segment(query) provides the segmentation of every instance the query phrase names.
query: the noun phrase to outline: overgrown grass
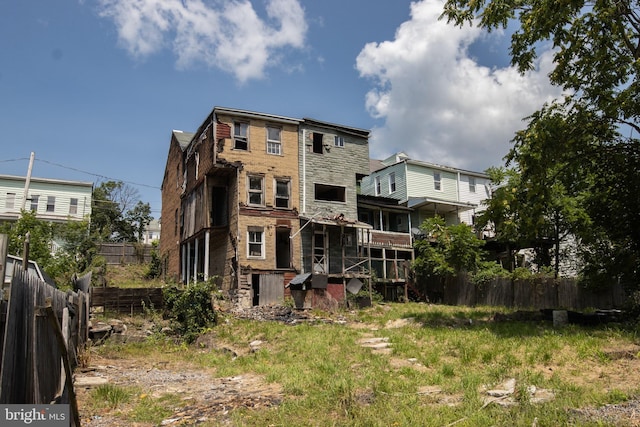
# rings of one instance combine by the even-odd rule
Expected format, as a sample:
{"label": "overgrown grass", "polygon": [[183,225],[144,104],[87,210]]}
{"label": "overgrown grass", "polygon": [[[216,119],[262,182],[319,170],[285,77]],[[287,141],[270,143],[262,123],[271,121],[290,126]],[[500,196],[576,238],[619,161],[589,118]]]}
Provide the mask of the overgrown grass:
{"label": "overgrown grass", "polygon": [[[104,347],[101,352],[122,357],[139,357],[149,363],[156,359],[214,369],[217,377],[227,377],[250,373],[262,375],[265,380],[283,386],[284,400],[272,409],[239,409],[229,414],[231,425],[252,426],[277,425],[315,426],[441,426],[453,424],[457,426],[502,426],[561,425],[609,425],[604,421],[591,423],[575,418],[568,409],[602,404],[623,402],[640,394],[640,389],[631,378],[622,382],[613,377],[615,364],[607,355],[607,349],[631,345],[637,342],[637,330],[614,327],[585,328],[570,326],[558,329],[545,322],[490,322],[497,309],[487,307],[467,308],[408,303],[377,306],[362,311],[343,313],[349,319],[346,324],[318,322],[289,325],[277,322],[240,320],[228,316],[211,330],[218,348],[226,347],[234,349],[234,353],[177,344],[159,337],[150,342]],[[484,389],[493,387],[510,378],[516,379],[516,406],[506,407],[486,403]],[[390,352],[378,352],[358,344],[358,340],[365,337],[389,338]],[[529,386],[551,390],[555,398],[544,403],[531,404],[526,397]],[[139,405],[131,416],[133,421],[160,422],[150,402],[143,408]],[[249,343],[255,340],[264,341],[259,351],[249,351]],[[420,392],[426,387],[437,387],[441,392],[430,394]],[[160,407],[168,407],[165,402],[154,402]],[[402,320],[395,327],[387,326]]]}

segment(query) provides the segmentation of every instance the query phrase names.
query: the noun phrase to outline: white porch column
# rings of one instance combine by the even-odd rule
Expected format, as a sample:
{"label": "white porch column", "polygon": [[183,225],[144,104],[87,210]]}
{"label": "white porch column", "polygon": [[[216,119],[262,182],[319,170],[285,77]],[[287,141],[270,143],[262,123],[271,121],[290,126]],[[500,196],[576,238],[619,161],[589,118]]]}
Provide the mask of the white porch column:
{"label": "white porch column", "polygon": [[186,271],[187,253],[186,248],[184,244],[182,244],[180,248],[181,252],[181,268],[180,275],[182,283],[186,283],[188,275]]}
{"label": "white porch column", "polygon": [[204,279],[206,282],[209,278],[209,251],[210,237],[210,233],[208,230],[205,234],[204,261]]}
{"label": "white porch column", "polygon": [[196,238],[195,241],[194,256],[193,279],[194,283],[197,283],[198,279],[197,275],[198,271],[198,267],[199,261],[198,256],[199,258],[199,239]]}
{"label": "white porch column", "polygon": [[186,272],[186,285],[189,285],[191,277],[191,260],[190,262],[191,256],[191,243],[187,243],[187,252],[186,267],[187,265]]}

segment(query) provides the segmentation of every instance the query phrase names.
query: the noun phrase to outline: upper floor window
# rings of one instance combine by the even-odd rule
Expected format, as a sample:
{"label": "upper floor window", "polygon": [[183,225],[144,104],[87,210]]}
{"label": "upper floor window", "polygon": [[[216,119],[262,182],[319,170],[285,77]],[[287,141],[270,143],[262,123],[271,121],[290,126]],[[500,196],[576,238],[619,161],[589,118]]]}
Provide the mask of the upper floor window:
{"label": "upper floor window", "polygon": [[331,201],[338,202],[346,202],[346,191],[345,187],[339,186],[320,184],[315,183],[315,200]]}
{"label": "upper floor window", "polygon": [[381,194],[381,183],[379,175],[374,178],[375,191],[375,195],[378,196]]}
{"label": "upper floor window", "polygon": [[389,176],[389,193],[392,193],[396,191],[396,182],[395,173],[391,172]]}
{"label": "upper floor window", "polygon": [[313,152],[315,153],[322,154],[323,152],[323,142],[324,134],[315,132],[311,135],[313,135]]}
{"label": "upper floor window", "polygon": [[345,144],[344,137],[340,136],[334,136],[334,144],[337,148],[338,147],[344,148],[344,142]]}
{"label": "upper floor window", "polygon": [[247,245],[247,249],[248,257],[259,258],[264,258],[264,232],[262,228],[256,227],[250,227],[248,230]]}
{"label": "upper floor window", "polygon": [[55,196],[47,196],[47,201],[46,212],[55,212]]}
{"label": "upper floor window", "polygon": [[7,193],[5,204],[6,209],[14,209],[15,205],[15,193]]}
{"label": "upper floor window", "polygon": [[282,155],[281,138],[281,129],[273,127],[267,127],[267,154]]}
{"label": "upper floor window", "polygon": [[290,208],[290,180],[286,179],[276,179],[275,205],[278,208]]}
{"label": "upper floor window", "polygon": [[248,176],[248,205],[255,205],[264,206],[264,178],[261,176]]}
{"label": "upper floor window", "polygon": [[71,198],[70,201],[69,213],[70,215],[74,215],[78,213],[78,199],[76,198]]}
{"label": "upper floor window", "polygon": [[438,172],[434,172],[434,190],[439,191],[441,191],[442,187],[441,178],[441,174]]}
{"label": "upper floor window", "polygon": [[476,182],[475,177],[469,177],[469,192],[475,193],[476,191]]}
{"label": "upper floor window", "polygon": [[248,123],[242,122],[234,122],[234,149],[243,150],[248,150]]}
{"label": "upper floor window", "polygon": [[30,210],[33,211],[37,212],[38,209],[39,195],[31,195],[31,197]]}

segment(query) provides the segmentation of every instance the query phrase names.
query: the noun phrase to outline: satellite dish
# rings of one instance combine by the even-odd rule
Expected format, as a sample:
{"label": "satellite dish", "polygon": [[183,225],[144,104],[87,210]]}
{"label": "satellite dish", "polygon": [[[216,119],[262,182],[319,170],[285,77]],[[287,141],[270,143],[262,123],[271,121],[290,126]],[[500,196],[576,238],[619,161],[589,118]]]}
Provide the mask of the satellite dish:
{"label": "satellite dish", "polygon": [[413,227],[412,229],[411,227],[411,232],[413,235],[417,235],[422,234],[421,230],[418,228]]}

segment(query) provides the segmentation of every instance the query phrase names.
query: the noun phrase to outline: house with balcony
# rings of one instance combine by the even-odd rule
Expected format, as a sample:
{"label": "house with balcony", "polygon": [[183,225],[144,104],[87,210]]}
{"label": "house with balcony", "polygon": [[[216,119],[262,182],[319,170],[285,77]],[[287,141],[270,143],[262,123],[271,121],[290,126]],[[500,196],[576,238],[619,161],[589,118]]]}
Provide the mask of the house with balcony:
{"label": "house with balcony", "polygon": [[474,224],[475,215],[484,210],[483,201],[490,198],[490,180],[487,174],[411,159],[405,153],[397,153],[387,159],[380,161],[368,177],[362,181],[362,194],[393,198],[412,210],[409,219],[409,229],[415,234],[419,234],[419,228],[424,220],[438,215],[444,218],[447,224],[465,223],[470,225]]}
{"label": "house with balcony", "polygon": [[[221,290],[242,306],[265,305],[282,302],[284,295],[284,285],[300,271],[301,254],[299,240],[292,238],[299,230],[298,126],[299,119],[237,109],[214,107],[193,135],[182,153],[177,148],[169,152],[177,159],[168,159],[163,186],[163,230],[160,238],[161,256],[166,257],[167,269],[177,268],[180,282],[187,283],[217,278]],[[165,192],[173,196],[173,177],[178,179],[179,206],[175,201],[165,209]],[[167,220],[171,221],[173,209],[177,218],[175,242],[171,241],[172,233],[167,231]],[[176,243],[180,250],[171,250]]]}

